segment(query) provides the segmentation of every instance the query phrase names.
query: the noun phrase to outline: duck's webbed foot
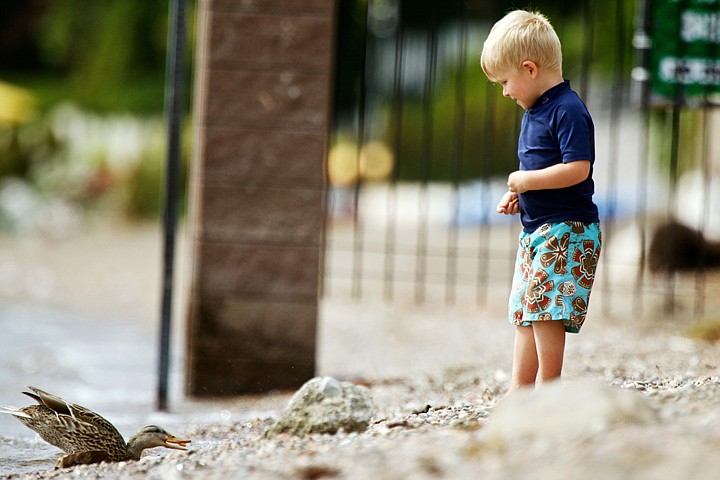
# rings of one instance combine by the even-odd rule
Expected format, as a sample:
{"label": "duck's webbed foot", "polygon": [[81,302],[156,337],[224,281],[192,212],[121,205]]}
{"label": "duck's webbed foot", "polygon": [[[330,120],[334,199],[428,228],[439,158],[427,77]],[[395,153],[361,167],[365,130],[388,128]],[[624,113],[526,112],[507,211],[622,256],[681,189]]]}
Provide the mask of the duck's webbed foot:
{"label": "duck's webbed foot", "polygon": [[104,451],[88,451],[84,452],[79,452],[66,455],[60,458],[55,465],[55,469],[62,468],[66,468],[78,465],[99,463],[105,461],[109,461],[109,454]]}

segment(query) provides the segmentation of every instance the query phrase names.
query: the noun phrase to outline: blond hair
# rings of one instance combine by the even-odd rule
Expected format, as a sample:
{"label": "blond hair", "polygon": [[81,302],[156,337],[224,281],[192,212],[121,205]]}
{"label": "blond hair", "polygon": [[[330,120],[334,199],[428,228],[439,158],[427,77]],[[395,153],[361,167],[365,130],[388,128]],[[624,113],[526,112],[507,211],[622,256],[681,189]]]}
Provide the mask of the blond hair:
{"label": "blond hair", "polygon": [[521,10],[516,10],[509,13],[493,26],[483,46],[481,57],[481,65],[487,77],[492,81],[497,81],[497,75],[508,73],[514,73],[520,69],[524,61],[532,61],[540,68],[562,71],[562,55],[560,41],[554,29],[546,17],[540,13]]}

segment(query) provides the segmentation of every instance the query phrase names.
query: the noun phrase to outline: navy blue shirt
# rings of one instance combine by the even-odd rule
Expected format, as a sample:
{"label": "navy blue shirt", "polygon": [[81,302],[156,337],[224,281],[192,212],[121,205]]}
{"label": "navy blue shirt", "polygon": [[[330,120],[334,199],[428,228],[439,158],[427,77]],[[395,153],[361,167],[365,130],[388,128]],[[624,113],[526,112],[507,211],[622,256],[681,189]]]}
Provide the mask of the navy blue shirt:
{"label": "navy blue shirt", "polygon": [[537,170],[561,163],[567,163],[579,160],[589,160],[591,164],[590,172],[587,179],[578,184],[566,188],[528,191],[519,196],[521,219],[524,231],[531,233],[545,223],[566,221],[599,222],[598,210],[592,199],[594,192],[594,184],[592,176],[595,157],[594,142],[594,127],[592,119],[585,105],[566,80],[545,92],[523,116],[518,145],[518,154],[521,170]]}

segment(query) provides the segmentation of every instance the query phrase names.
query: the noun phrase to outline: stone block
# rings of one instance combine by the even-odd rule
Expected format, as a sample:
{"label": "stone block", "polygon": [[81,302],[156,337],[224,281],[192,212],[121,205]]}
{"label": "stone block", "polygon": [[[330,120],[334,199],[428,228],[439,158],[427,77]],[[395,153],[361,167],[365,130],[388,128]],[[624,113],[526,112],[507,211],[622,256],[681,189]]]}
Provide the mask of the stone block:
{"label": "stone block", "polygon": [[328,72],[331,43],[323,40],[332,36],[333,23],[331,18],[314,16],[306,17],[295,15],[222,14],[215,15],[209,41],[209,68],[216,69],[247,68],[269,67],[291,69],[295,71]]}
{"label": "stone block", "polygon": [[188,345],[187,369],[188,393],[199,396],[230,395],[260,392],[276,389],[295,389],[315,374],[317,300],[269,299],[241,297],[234,295],[222,297],[208,295],[194,296],[187,333]]}
{"label": "stone block", "polygon": [[200,120],[207,124],[239,125],[249,127],[312,129],[324,129],[327,124],[327,112],[329,80],[328,76],[319,74],[300,74],[289,71],[280,72],[268,71],[242,71],[216,70],[207,74],[204,111]]}
{"label": "stone block", "polygon": [[265,243],[275,244],[280,243],[301,244],[319,247],[323,225],[323,190],[273,187],[236,187],[214,186],[203,190],[202,201],[204,206],[199,235],[204,240],[220,242]]}
{"label": "stone block", "polygon": [[203,261],[196,267],[197,287],[193,293],[203,298],[223,297],[230,296],[285,300],[291,298],[304,301],[317,301],[320,266],[320,249],[316,246],[238,244],[207,242],[199,239],[197,253]]}
{"label": "stone block", "polygon": [[314,363],[251,361],[227,357],[218,352],[217,356],[209,357],[201,356],[194,354],[188,358],[188,393],[197,396],[220,396],[267,392],[273,390],[293,390],[314,375],[315,365]]}
{"label": "stone block", "polygon": [[263,130],[212,124],[205,126],[205,139],[201,146],[200,159],[204,176],[203,181],[215,184],[253,184],[307,186],[321,188],[323,181],[323,171],[318,160],[323,158],[325,150],[325,132],[272,129]]}
{"label": "stone block", "polygon": [[207,2],[210,9],[214,11],[230,13],[265,12],[269,13],[318,14],[331,15],[334,9],[335,2],[324,0],[208,0]]}
{"label": "stone block", "polygon": [[202,328],[194,328],[191,338],[193,349],[198,356],[213,357],[219,351],[226,357],[248,361],[277,363],[290,362],[308,363],[314,359],[315,353],[317,305],[312,303],[273,301],[266,301],[249,298],[245,299],[226,298],[214,300],[206,300],[197,307],[198,318],[202,319]]}

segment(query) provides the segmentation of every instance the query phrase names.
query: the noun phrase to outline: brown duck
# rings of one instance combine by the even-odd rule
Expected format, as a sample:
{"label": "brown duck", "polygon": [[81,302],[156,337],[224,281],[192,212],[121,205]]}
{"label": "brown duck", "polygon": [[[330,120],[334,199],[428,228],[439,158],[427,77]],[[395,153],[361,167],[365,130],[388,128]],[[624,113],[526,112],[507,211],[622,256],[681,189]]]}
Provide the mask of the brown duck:
{"label": "brown duck", "polygon": [[13,415],[21,422],[40,435],[42,439],[68,453],[56,462],[56,468],[68,467],[76,465],[103,462],[115,462],[140,459],[143,450],[160,446],[171,449],[186,450],[186,445],[191,441],[178,439],[159,427],[152,425],[143,428],[126,442],[116,428],[102,416],[86,408],[76,404],[71,404],[59,397],[34,387],[27,387],[33,392],[21,392],[35,400],[39,404],[18,408],[5,406],[0,408],[0,413],[7,413]]}

